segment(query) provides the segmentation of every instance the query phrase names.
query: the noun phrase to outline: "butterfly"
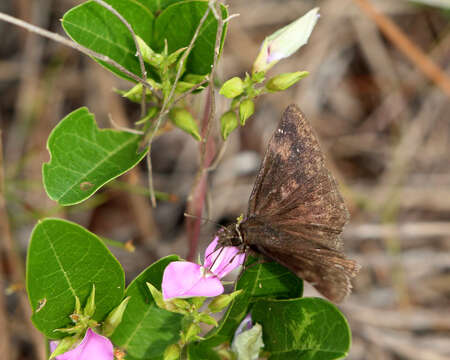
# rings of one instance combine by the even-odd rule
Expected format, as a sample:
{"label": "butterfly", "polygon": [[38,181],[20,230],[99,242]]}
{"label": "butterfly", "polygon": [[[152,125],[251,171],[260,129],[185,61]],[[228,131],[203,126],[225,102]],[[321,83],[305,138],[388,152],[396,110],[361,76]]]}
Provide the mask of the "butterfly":
{"label": "butterfly", "polygon": [[249,200],[247,215],[236,223],[217,233],[220,246],[237,246],[246,251],[250,250],[276,261],[289,269],[299,277],[309,282],[321,293],[332,301],[340,303],[350,292],[352,287],[350,281],[358,272],[360,265],[344,256],[341,235],[344,225],[349,221],[349,213],[339,192],[336,181],[325,165],[325,160],[317,139],[307,119],[296,105],[291,105],[284,111],[278,126],[269,143]]}

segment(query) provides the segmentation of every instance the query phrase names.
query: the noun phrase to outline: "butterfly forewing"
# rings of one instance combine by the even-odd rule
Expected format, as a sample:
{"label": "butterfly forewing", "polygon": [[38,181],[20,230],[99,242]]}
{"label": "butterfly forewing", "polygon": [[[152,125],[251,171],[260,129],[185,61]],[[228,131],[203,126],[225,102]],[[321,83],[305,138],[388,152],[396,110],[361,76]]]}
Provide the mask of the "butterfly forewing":
{"label": "butterfly forewing", "polygon": [[278,127],[270,141],[250,198],[247,219],[241,224],[243,241],[249,247],[276,260],[293,271],[300,277],[312,283],[319,291],[332,300],[339,301],[351,290],[350,278],[356,274],[358,265],[351,260],[346,260],[342,252],[343,244],[340,235],[348,218],[348,212],[332,175],[325,166],[325,160],[314,132],[305,117],[295,105],[290,105],[283,114]]}
{"label": "butterfly forewing", "polygon": [[311,127],[305,117],[295,105],[290,105],[283,114],[278,127],[270,141],[249,201],[248,217],[256,216],[264,218],[274,226],[281,227],[293,235],[298,235],[316,242],[327,248],[338,250],[342,250],[342,242],[339,236],[345,224],[348,220],[348,212],[338,190],[335,180],[325,166],[325,160],[317,139]]}

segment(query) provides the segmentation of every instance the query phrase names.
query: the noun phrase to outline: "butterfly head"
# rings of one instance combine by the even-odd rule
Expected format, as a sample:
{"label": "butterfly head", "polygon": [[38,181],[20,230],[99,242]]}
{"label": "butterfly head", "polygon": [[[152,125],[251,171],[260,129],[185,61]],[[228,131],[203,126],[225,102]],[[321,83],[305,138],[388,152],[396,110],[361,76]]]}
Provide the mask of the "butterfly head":
{"label": "butterfly head", "polygon": [[243,214],[237,218],[237,222],[219,230],[216,235],[219,239],[218,242],[219,246],[230,246],[241,247],[244,243],[240,229],[240,226],[243,221]]}

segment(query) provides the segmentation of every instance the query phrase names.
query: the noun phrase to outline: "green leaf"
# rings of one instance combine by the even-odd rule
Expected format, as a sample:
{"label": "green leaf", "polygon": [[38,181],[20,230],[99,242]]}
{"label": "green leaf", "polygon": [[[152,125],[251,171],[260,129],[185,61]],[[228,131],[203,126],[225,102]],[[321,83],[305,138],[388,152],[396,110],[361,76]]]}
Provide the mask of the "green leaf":
{"label": "green leaf", "polygon": [[325,360],[340,359],[347,356],[351,342],[351,335],[349,327],[345,318],[335,306],[327,301],[319,298],[304,298],[291,300],[263,300],[256,303],[252,310],[252,321],[261,324],[263,328],[264,350],[271,353],[270,360]]}
{"label": "green leaf", "polygon": [[[181,48],[188,46],[195,32],[200,21],[208,7],[208,1],[202,1],[194,0],[175,3],[167,7],[157,18],[155,22],[153,41],[150,45],[157,51],[161,51],[164,47],[164,40],[167,38],[169,54]],[[217,27],[217,21],[211,12],[207,18],[201,29],[195,44],[188,58],[186,66],[186,72],[194,74],[206,74],[210,73],[214,57],[214,50]],[[228,15],[226,8],[222,6],[222,15],[225,19]],[[223,33],[222,44],[226,31],[226,24]]]}
{"label": "green leaf", "polygon": [[174,3],[181,2],[185,0],[138,0],[148,8],[156,15],[170,5]]}
{"label": "green leaf", "polygon": [[86,199],[106,183],[132,168],[145,156],[145,152],[138,153],[140,136],[126,132],[108,129],[99,130],[95,122],[94,117],[87,109],[83,107],[67,115],[55,128],[50,135],[47,144],[51,158],[50,162],[43,164],[43,180],[45,189],[49,197],[62,205],[70,205],[78,203]]}
{"label": "green leaf", "polygon": [[[97,3],[89,1],[71,9],[63,16],[62,23],[64,29],[71,38],[78,43],[90,49],[102,54],[106,55],[117,62],[130,71],[138,76],[142,75],[140,68],[138,57],[136,55],[136,46],[130,32],[120,19],[108,10]],[[136,34],[149,44],[152,36],[152,32],[154,17],[151,11],[141,3],[136,0],[104,0],[123,16],[131,26]],[[129,79],[128,77],[112,66],[96,59],[101,64],[120,76]]]}
{"label": "green leaf", "polygon": [[300,297],[303,291],[303,281],[296,276],[287,269],[275,262],[255,263],[255,259],[250,259],[247,263],[247,268],[241,276],[236,285],[236,290],[242,289],[243,291],[231,304],[221,321],[218,328],[214,329],[206,338],[206,339],[198,344],[194,344],[191,346],[210,347],[215,347],[227,341],[231,341],[235,331],[240,323],[248,313],[252,303],[260,299],[272,298],[285,299]]}
{"label": "green leaf", "polygon": [[58,338],[62,334],[54,332],[54,329],[62,328],[72,323],[68,316],[73,313],[77,295],[83,305],[91,293],[93,284],[95,284],[96,299],[94,319],[100,321],[115,307],[120,303],[124,294],[124,273],[121,266],[99,238],[79,225],[60,219],[45,219],[37,224],[32,232],[30,244],[28,250],[26,275],[27,290],[31,306],[33,310],[32,320],[36,327],[49,338]]}
{"label": "green leaf", "polygon": [[154,263],[140,274],[128,287],[126,291],[126,296],[130,296],[130,300],[123,316],[122,321],[113,334],[111,339],[115,345],[123,347],[133,359],[161,359],[167,346],[178,341],[181,328],[181,323],[183,316],[159,308],[155,303],[146,284],[148,282],[160,289],[164,269],[170,262],[179,260],[179,256],[168,256]]}

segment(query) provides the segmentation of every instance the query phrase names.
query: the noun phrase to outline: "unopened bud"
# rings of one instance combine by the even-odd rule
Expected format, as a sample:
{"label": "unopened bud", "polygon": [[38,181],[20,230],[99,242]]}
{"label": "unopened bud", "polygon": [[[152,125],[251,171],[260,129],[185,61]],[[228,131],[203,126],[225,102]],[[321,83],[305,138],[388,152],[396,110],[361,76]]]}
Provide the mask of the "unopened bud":
{"label": "unopened bud", "polygon": [[148,281],[146,284],[149,289],[154,301],[159,308],[163,309],[167,309],[163,297],[162,293],[155,287],[150,283]]}
{"label": "unopened bud", "polygon": [[271,92],[282,91],[288,88],[297,82],[305,77],[309,74],[307,71],[299,71],[297,72],[280,74],[272,78],[268,81],[265,88]]}
{"label": "unopened bud", "polygon": [[103,327],[103,335],[107,337],[111,336],[112,335],[114,331],[121,322],[125,311],[127,306],[130,299],[130,297],[127,297],[114,309],[111,311],[104,322]]}
{"label": "unopened bud", "polygon": [[319,16],[318,12],[320,8],[314,8],[306,14],[290,24],[278,30],[264,40],[259,53],[253,65],[253,73],[264,72],[268,70],[280,60],[284,58],[288,57],[298,50],[302,46],[306,44],[317,21]]}
{"label": "unopened bud", "polygon": [[254,102],[250,99],[246,99],[241,102],[239,108],[239,112],[240,122],[243,127],[245,124],[247,119],[252,115],[253,115],[255,108]]}
{"label": "unopened bud", "polygon": [[58,345],[52,353],[50,357],[50,359],[52,359],[59,355],[60,355],[68,351],[72,348],[74,344],[80,340],[80,338],[77,334],[77,336],[72,336],[66,337],[59,341]]}
{"label": "unopened bud", "polygon": [[170,118],[173,124],[179,128],[193,136],[197,141],[201,140],[197,123],[193,117],[190,112],[183,108],[173,108],[170,112]]}
{"label": "unopened bud", "polygon": [[95,305],[95,284],[92,284],[92,289],[90,294],[88,298],[83,312],[85,316],[91,317],[94,315],[96,306]]}
{"label": "unopened bud", "polygon": [[164,59],[162,55],[157,53],[151,49],[143,39],[136,35],[138,45],[144,61],[148,63],[153,66],[158,67],[162,64],[163,59]]}
{"label": "unopened bud", "polygon": [[210,315],[205,313],[200,313],[197,318],[197,320],[204,323],[209,325],[218,326],[217,320]]}
{"label": "unopened bud", "polygon": [[226,308],[235,298],[237,296],[242,293],[242,290],[237,290],[230,294],[226,294],[220,295],[214,298],[211,302],[208,307],[211,312],[219,312]]}
{"label": "unopened bud", "polygon": [[186,330],[185,335],[184,333],[185,338],[185,342],[190,342],[197,339],[198,335],[201,331],[201,329],[199,325],[194,323],[191,323]]}
{"label": "unopened bud", "polygon": [[171,345],[170,345],[165,349],[163,357],[163,360],[178,360],[180,357],[181,353],[181,349],[179,345],[177,344],[173,344]]}
{"label": "unopened bud", "polygon": [[238,120],[236,115],[233,111],[229,111],[222,115],[222,116],[220,120],[221,122],[221,134],[224,140],[226,140],[229,135],[233,130],[237,128],[238,124]]}
{"label": "unopened bud", "polygon": [[228,98],[234,98],[238,96],[243,93],[244,89],[244,84],[242,80],[238,77],[233,77],[224,83],[221,88],[219,92],[222,95]]}

